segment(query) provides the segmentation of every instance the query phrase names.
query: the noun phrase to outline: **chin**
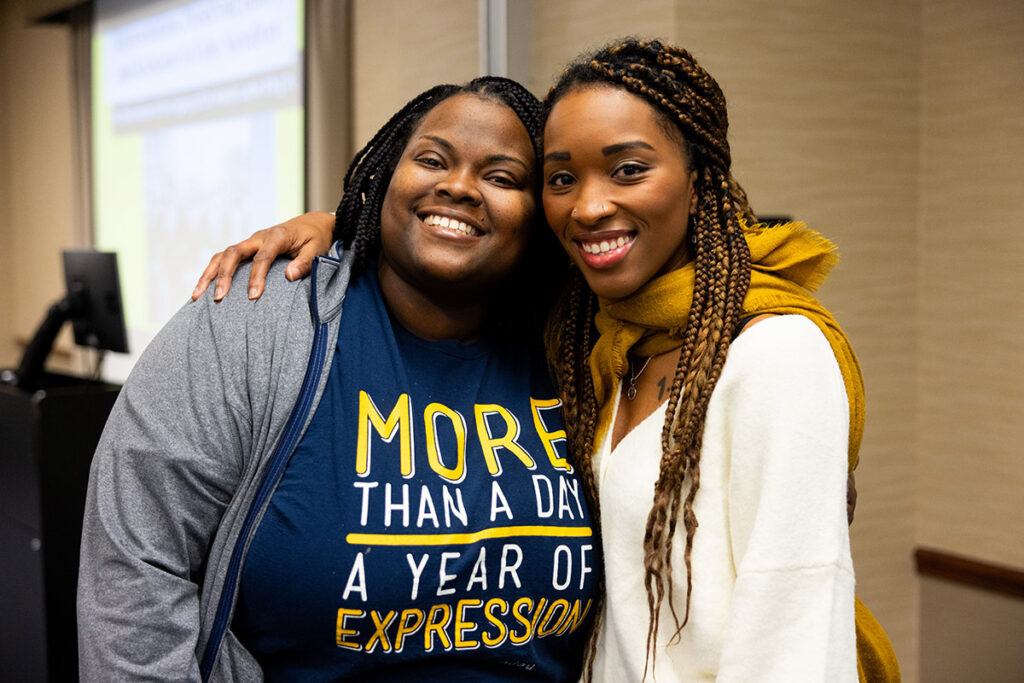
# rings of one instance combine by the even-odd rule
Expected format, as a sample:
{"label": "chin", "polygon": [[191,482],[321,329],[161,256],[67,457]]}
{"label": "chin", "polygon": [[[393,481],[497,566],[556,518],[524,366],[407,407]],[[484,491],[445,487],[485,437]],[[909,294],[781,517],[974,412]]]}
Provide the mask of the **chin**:
{"label": "chin", "polygon": [[617,277],[606,274],[597,274],[583,270],[584,275],[591,290],[599,297],[604,299],[615,300],[627,298],[636,292],[644,284],[627,281]]}

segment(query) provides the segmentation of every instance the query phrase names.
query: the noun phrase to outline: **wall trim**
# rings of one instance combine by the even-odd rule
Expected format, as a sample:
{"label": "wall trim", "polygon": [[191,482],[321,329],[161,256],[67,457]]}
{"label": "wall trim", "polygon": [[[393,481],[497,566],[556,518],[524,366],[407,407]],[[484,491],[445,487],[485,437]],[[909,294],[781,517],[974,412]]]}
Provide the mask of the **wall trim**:
{"label": "wall trim", "polygon": [[942,579],[1024,600],[1024,571],[1004,565],[995,564],[935,549],[917,548],[914,553],[918,574]]}

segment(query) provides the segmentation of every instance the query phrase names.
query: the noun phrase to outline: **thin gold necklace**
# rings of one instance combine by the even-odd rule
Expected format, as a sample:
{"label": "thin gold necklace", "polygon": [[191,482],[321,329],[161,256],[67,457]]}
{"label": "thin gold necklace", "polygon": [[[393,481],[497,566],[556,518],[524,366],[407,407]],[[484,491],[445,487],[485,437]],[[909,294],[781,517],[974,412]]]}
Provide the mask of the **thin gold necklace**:
{"label": "thin gold necklace", "polygon": [[626,392],[626,398],[631,401],[635,399],[637,394],[637,382],[649,364],[653,356],[648,356],[640,370],[634,373],[633,363],[630,359],[630,376]]}

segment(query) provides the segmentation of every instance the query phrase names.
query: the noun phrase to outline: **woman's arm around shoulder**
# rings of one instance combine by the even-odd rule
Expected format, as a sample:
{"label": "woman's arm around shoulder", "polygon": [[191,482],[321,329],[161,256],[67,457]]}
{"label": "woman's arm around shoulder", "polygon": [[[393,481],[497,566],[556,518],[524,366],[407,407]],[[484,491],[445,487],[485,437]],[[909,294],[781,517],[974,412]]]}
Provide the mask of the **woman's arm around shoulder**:
{"label": "woman's arm around shoulder", "polygon": [[285,271],[285,276],[290,282],[305,277],[310,273],[313,259],[317,256],[326,253],[331,245],[335,220],[334,215],[328,212],[309,212],[266,229],[259,230],[249,237],[213,255],[201,276],[192,294],[192,299],[197,300],[215,280],[214,299],[219,302],[231,288],[233,275],[241,262],[252,258],[252,268],[249,275],[247,291],[249,299],[257,299],[262,295],[267,275],[271,266],[278,257],[287,256],[292,258]]}

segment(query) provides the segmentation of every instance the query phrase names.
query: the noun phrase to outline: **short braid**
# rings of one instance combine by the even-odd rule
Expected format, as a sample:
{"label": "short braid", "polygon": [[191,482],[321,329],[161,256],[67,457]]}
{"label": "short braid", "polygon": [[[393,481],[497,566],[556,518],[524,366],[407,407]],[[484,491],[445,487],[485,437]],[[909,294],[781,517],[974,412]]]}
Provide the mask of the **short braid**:
{"label": "short braid", "polygon": [[[682,338],[679,360],[670,389],[662,433],[659,470],[644,536],[644,580],[649,610],[646,672],[656,654],[661,607],[666,597],[676,628],[674,641],[688,621],[692,591],[692,549],[698,524],[693,505],[700,486],[700,456],[707,409],[739,320],[750,277],[750,257],[740,221],[756,221],[743,189],[730,174],[731,152],[727,138],[728,122],[725,97],[716,81],[683,49],[652,41],[627,39],[570,64],[545,99],[545,115],[569,92],[590,87],[621,87],[651,105],[666,129],[682,136],[691,168],[697,171],[697,205],[688,229],[695,270],[690,314]],[[587,359],[594,343],[580,332],[591,329],[593,311],[583,305],[580,291],[569,288],[571,305],[562,307],[562,316],[552,320],[549,338],[558,337],[560,356],[554,367],[565,407],[570,440],[583,474],[592,479],[592,471],[581,466],[591,461],[598,409]],[[682,618],[676,613],[672,578],[672,548],[679,519],[685,528],[686,602]]]}

